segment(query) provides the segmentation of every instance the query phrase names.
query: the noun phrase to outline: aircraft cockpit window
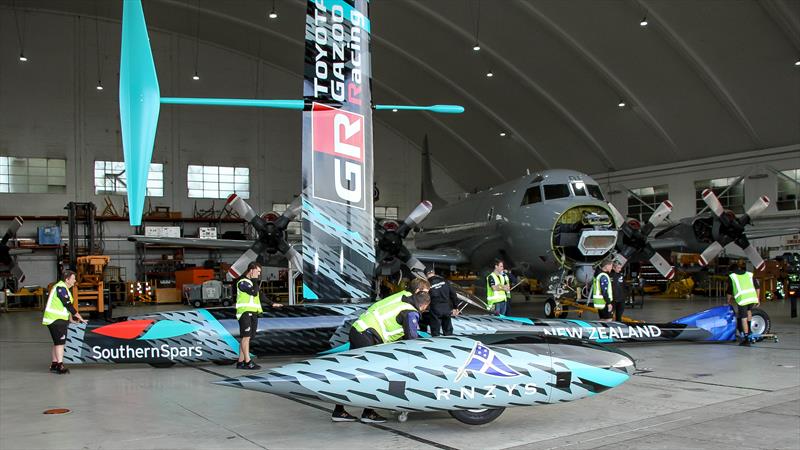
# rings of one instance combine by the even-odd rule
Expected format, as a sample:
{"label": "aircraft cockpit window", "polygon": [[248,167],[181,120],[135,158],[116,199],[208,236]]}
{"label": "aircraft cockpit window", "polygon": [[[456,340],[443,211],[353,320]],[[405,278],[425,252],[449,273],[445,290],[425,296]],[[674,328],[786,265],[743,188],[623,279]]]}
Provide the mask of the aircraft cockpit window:
{"label": "aircraft cockpit window", "polygon": [[597,185],[588,184],[587,186],[586,184],[587,190],[588,188],[589,195],[599,200],[604,201],[604,197],[599,186]]}
{"label": "aircraft cockpit window", "polygon": [[587,195],[586,190],[586,185],[584,182],[580,181],[578,182],[573,182],[572,185],[573,192],[575,196],[585,196]]}
{"label": "aircraft cockpit window", "polygon": [[567,184],[555,184],[553,185],[544,185],[544,196],[545,200],[551,200],[561,198],[570,197],[570,192]]}
{"label": "aircraft cockpit window", "polygon": [[540,186],[539,185],[528,188],[523,198],[521,206],[524,206],[529,204],[538,203],[542,201]]}

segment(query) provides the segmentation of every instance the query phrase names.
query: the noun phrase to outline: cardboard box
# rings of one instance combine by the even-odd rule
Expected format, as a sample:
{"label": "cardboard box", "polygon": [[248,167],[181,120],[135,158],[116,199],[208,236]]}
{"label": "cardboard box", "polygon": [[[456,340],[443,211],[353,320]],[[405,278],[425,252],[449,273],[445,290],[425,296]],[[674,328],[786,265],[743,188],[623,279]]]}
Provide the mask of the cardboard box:
{"label": "cardboard box", "polygon": [[198,237],[201,239],[217,239],[217,228],[215,227],[200,227],[198,233]]}
{"label": "cardboard box", "polygon": [[160,304],[165,303],[180,303],[181,301],[178,289],[174,288],[155,288],[155,302]]}

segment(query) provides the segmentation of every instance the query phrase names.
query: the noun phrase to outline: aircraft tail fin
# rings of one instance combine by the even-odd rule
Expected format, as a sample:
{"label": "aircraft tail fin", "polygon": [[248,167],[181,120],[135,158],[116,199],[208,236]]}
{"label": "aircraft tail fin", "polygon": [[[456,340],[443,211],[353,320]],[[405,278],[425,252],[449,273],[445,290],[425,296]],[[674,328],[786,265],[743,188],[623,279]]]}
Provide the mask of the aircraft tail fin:
{"label": "aircraft tail fin", "polygon": [[429,148],[428,137],[426,134],[423,141],[421,180],[421,200],[426,200],[432,203],[433,207],[437,208],[445,206],[447,202],[439,196],[434,187],[432,177],[431,155]]}

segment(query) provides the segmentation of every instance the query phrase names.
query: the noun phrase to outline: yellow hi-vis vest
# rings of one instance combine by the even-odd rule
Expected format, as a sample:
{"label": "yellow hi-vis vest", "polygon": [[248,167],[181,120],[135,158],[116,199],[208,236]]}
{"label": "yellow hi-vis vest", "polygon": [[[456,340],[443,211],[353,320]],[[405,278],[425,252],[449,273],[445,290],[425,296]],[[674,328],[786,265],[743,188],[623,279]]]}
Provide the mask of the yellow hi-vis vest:
{"label": "yellow hi-vis vest", "polygon": [[60,299],[57,294],[57,288],[62,287],[67,291],[71,303],[73,302],[72,293],[63,280],[61,280],[54,284],[49,294],[44,313],[42,324],[47,326],[57,320],[69,320],[69,312]]}
{"label": "yellow hi-vis vest", "polygon": [[370,328],[374,330],[380,337],[384,343],[388,343],[401,339],[404,335],[404,330],[401,324],[397,322],[397,316],[403,311],[417,311],[412,305],[401,300],[406,296],[412,295],[406,291],[401,291],[375,303],[362,314],[360,316],[353,326],[358,332],[363,332]]}
{"label": "yellow hi-vis vest", "polygon": [[594,279],[593,284],[592,295],[592,299],[593,303],[596,308],[602,308],[606,305],[605,299],[602,294],[600,283],[600,278],[605,277],[607,281],[607,294],[610,301],[613,301],[613,291],[610,278],[608,274],[604,272],[600,272]]}
{"label": "yellow hi-vis vest", "polygon": [[739,274],[731,273],[729,276],[731,280],[733,289],[734,298],[737,304],[741,306],[758,303],[758,295],[756,291],[753,279],[753,275],[750,271],[743,274]]}
{"label": "yellow hi-vis vest", "polygon": [[490,277],[494,280],[495,286],[504,285],[509,285],[509,280],[506,274],[499,275],[492,271],[487,278],[487,305],[491,307],[494,304],[506,301],[508,297],[507,294],[510,294],[501,289],[493,289],[489,282]]}
{"label": "yellow hi-vis vest", "polygon": [[252,281],[246,278],[242,278],[237,284],[236,311],[236,318],[239,319],[243,313],[250,312],[261,313],[263,310],[261,304],[260,294],[253,296],[242,290],[238,287],[242,283],[246,283],[252,287]]}

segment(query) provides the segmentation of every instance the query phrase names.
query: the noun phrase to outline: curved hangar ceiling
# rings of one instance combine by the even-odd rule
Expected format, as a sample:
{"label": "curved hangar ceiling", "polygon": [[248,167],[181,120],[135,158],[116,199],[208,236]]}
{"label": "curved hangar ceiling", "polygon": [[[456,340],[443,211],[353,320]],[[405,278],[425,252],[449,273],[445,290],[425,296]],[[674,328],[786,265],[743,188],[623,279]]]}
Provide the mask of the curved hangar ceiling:
{"label": "curved hangar ceiling", "polygon": [[[800,1],[790,0],[677,2],[672,0],[592,1],[372,0],[374,96],[375,103],[461,103],[468,111],[460,116],[382,112],[375,116],[419,145],[424,134],[429,133],[434,156],[465,189],[479,188],[518,176],[526,169],[570,167],[591,173],[630,168],[800,143],[800,46]],[[277,20],[268,19],[271,0],[144,0],[149,27],[195,36],[198,23],[201,40],[259,57],[300,77],[302,67],[304,4],[303,0],[276,0]],[[82,0],[61,1],[17,0],[17,7],[58,11],[120,20],[121,2]],[[476,32],[480,50],[475,52]]]}

